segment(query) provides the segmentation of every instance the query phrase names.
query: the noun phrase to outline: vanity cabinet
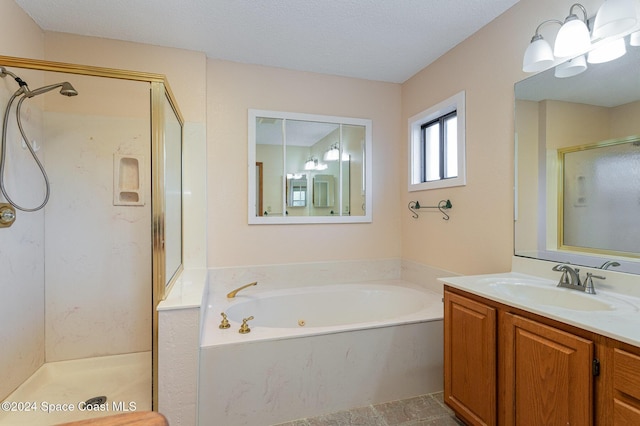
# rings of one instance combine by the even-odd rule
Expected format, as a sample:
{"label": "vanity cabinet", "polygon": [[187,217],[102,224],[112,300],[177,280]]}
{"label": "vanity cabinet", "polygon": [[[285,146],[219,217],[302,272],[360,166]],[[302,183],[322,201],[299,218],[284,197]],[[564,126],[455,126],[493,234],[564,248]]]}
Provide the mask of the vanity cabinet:
{"label": "vanity cabinet", "polygon": [[591,341],[523,317],[505,312],[500,318],[499,349],[500,366],[502,373],[501,392],[502,398],[500,402],[504,421],[500,424],[509,425],[591,425],[593,417],[593,380],[592,368],[594,345]]}
{"label": "vanity cabinet", "polygon": [[588,334],[580,336],[556,327],[553,321],[547,322],[533,314],[446,287],[444,295],[444,340],[445,401],[467,425],[592,425],[594,417],[594,388],[593,365],[595,344]]}
{"label": "vanity cabinet", "polygon": [[446,402],[460,417],[470,424],[477,425],[496,425],[496,330],[496,309],[484,304],[450,292],[445,292],[444,368],[445,372],[444,390]]}

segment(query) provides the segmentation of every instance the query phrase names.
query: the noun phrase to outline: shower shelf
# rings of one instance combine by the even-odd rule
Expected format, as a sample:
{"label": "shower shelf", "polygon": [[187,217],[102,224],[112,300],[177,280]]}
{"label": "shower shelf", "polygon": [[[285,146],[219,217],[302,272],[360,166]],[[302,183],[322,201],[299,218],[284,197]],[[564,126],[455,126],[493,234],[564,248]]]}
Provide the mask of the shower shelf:
{"label": "shower shelf", "polygon": [[141,206],[145,205],[143,190],[143,174],[144,156],[114,154],[114,195],[113,204],[116,206]]}

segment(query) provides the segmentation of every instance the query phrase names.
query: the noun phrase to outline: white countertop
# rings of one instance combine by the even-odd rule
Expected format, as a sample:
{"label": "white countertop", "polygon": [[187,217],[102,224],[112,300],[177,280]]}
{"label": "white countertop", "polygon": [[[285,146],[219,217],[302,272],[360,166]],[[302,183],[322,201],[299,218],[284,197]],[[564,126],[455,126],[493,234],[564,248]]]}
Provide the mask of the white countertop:
{"label": "white countertop", "polygon": [[[438,278],[440,281],[452,287],[504,304],[518,308],[555,320],[633,345],[640,346],[640,298],[606,290],[597,290],[597,294],[591,295],[570,289],[562,289],[555,287],[559,281],[515,272],[508,273]],[[512,291],[518,282],[547,292],[551,289],[556,289],[560,292],[571,292],[563,297],[571,297],[574,293],[576,298],[593,298],[609,305],[614,309],[608,310],[571,309],[527,300],[526,295],[511,294],[502,290],[501,285],[510,285]],[[588,303],[588,299],[580,299]]]}

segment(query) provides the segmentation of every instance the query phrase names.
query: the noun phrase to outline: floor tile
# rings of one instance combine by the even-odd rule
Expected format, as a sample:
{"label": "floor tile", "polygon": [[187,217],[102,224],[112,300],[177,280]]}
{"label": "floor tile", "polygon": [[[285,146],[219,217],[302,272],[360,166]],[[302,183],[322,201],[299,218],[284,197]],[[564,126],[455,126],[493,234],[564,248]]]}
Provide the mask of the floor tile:
{"label": "floor tile", "polygon": [[388,425],[399,425],[414,420],[427,420],[442,417],[445,413],[441,404],[434,399],[427,395],[424,395],[408,399],[375,405],[374,407],[382,416]]}
{"label": "floor tile", "polygon": [[364,407],[360,407],[331,414],[284,423],[277,426],[462,426],[462,423],[458,421],[452,411],[445,405],[442,392],[431,394],[423,395],[403,400],[395,401]]}
{"label": "floor tile", "polygon": [[379,414],[370,406],[353,409],[309,419],[307,421],[309,426],[388,426]]}

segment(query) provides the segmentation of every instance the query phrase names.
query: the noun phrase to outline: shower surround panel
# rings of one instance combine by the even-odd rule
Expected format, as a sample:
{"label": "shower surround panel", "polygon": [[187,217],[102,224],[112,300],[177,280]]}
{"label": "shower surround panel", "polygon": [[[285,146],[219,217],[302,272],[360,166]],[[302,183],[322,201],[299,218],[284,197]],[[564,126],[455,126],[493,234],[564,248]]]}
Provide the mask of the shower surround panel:
{"label": "shower surround panel", "polygon": [[[44,215],[43,211],[28,213],[17,211],[17,221],[11,227],[0,229],[0,287],[3,293],[0,299],[0,341],[4,344],[0,356],[0,401],[36,370],[44,361]],[[14,118],[9,123],[7,134],[7,153],[5,174],[7,190],[20,205],[35,206],[41,202],[44,192],[41,176],[27,149],[23,149],[20,143],[20,135]],[[35,103],[23,107],[24,116],[23,120],[24,130],[37,141],[42,141],[42,109]],[[17,87],[13,79],[1,79],[0,84],[0,103],[4,106]],[[37,154],[43,162],[45,150],[41,149]]]}
{"label": "shower surround panel", "polygon": [[[151,350],[151,209],[148,203],[141,206],[113,206],[113,168],[114,154],[139,156],[149,162],[150,140],[148,119],[142,119],[47,112],[44,119],[48,146],[46,165],[51,180],[52,196],[46,208],[45,226],[47,274],[46,281],[46,362],[88,357],[147,351]],[[150,200],[149,177],[144,176],[145,199]],[[144,173],[150,173],[149,163],[139,168]]]}

